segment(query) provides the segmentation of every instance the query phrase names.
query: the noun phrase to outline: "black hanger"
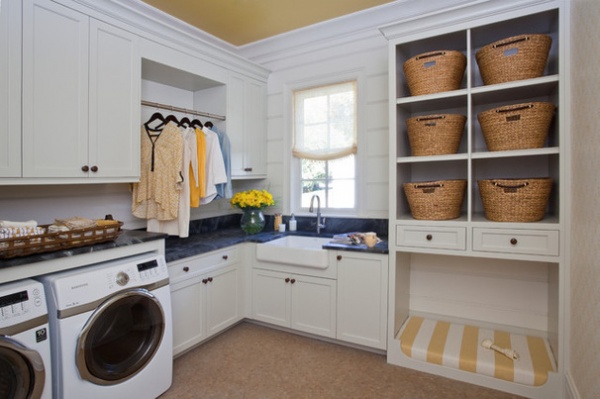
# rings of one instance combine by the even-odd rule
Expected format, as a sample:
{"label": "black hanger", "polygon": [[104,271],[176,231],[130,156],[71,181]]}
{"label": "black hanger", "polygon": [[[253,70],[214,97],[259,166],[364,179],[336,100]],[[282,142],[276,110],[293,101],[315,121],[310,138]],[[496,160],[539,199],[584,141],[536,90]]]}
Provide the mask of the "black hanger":
{"label": "black hanger", "polygon": [[[159,132],[159,134],[162,130],[161,127],[165,124],[165,120],[163,116],[160,112],[156,112],[148,119],[149,120],[143,124],[145,128],[148,133],[153,132]],[[154,128],[150,127],[151,122],[158,121],[162,122]]]}
{"label": "black hanger", "polygon": [[165,118],[165,122],[164,123],[165,125],[169,123],[169,122],[173,122],[178,125],[179,125],[179,121],[172,113]]}
{"label": "black hanger", "polygon": [[178,126],[181,127],[190,127],[191,125],[191,123],[189,119],[190,118],[184,117],[179,121]]}
{"label": "black hanger", "polygon": [[212,122],[209,121],[205,123],[205,126],[209,128],[212,128],[213,126]]}
{"label": "black hanger", "polygon": [[164,122],[164,118],[162,114],[159,112],[155,112],[148,120],[145,124],[145,125],[149,125],[152,122],[158,120],[162,122]]}
{"label": "black hanger", "polygon": [[200,120],[196,119],[193,119],[190,124],[191,127],[199,128],[202,129],[203,127],[203,125]]}

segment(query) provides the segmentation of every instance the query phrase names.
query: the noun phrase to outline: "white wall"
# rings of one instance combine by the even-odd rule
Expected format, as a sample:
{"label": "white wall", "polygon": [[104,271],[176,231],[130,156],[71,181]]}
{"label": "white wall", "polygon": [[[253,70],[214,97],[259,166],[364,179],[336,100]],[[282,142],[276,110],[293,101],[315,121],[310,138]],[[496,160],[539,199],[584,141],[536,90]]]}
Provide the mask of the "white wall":
{"label": "white wall", "polygon": [[570,309],[571,325],[570,382],[576,391],[575,396],[581,398],[600,398],[600,293],[600,258],[598,254],[598,244],[600,240],[600,207],[598,201],[600,197],[600,108],[600,45],[597,39],[600,35],[600,3],[596,0],[574,0],[572,4],[572,31],[571,44],[572,60],[571,71],[572,121],[571,132],[573,140],[572,189],[572,209],[571,304]]}
{"label": "white wall", "polygon": [[[355,76],[359,78],[358,95],[358,180],[357,210],[354,216],[369,218],[387,218],[388,200],[388,85],[387,42],[376,28],[372,28],[371,32],[360,38],[341,43],[338,37],[316,40],[299,47],[291,47],[270,54],[270,61],[263,61],[265,66],[272,71],[268,83],[268,177],[270,188],[276,197],[282,199],[284,213],[290,213],[290,180],[292,133],[292,115],[291,93],[293,89],[321,84],[340,82]],[[310,35],[316,31],[323,31],[324,26],[302,31],[305,37],[316,37]],[[286,37],[279,40],[290,40]]]}

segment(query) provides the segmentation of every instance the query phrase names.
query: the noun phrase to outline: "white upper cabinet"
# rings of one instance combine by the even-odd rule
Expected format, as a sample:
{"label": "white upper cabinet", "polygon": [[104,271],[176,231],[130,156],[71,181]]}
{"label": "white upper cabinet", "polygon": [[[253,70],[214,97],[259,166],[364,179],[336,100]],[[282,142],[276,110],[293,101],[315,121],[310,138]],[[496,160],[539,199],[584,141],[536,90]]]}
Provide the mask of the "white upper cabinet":
{"label": "white upper cabinet", "polygon": [[239,75],[232,74],[227,85],[228,104],[227,109],[227,131],[231,141],[232,155],[232,179],[265,178],[267,173],[266,152],[266,83]]}
{"label": "white upper cabinet", "polygon": [[4,0],[0,9],[0,177],[18,177],[21,173],[21,88],[20,84],[21,78],[21,5],[19,0]]}
{"label": "white upper cabinet", "polygon": [[92,19],[90,27],[90,49],[89,146],[89,166],[98,165],[97,177],[129,177],[136,181],[140,171],[140,145],[139,140],[141,65],[138,41],[138,37],[115,27]]}
{"label": "white upper cabinet", "polygon": [[139,136],[138,132],[141,70],[138,44],[135,36],[119,29],[94,20],[83,14],[52,2],[36,0],[23,2],[23,178],[56,178],[60,182],[75,178],[77,182],[90,181],[136,181],[139,177]]}

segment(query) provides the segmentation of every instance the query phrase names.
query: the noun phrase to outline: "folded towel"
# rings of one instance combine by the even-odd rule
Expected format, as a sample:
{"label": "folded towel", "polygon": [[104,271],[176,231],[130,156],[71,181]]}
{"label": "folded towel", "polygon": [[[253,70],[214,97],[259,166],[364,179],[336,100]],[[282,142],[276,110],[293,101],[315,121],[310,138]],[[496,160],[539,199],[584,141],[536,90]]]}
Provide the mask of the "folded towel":
{"label": "folded towel", "polygon": [[37,223],[35,220],[23,221],[24,222],[14,221],[0,220],[0,228],[13,227],[19,228],[24,227],[34,228],[37,227]]}
{"label": "folded towel", "polygon": [[44,233],[44,229],[40,227],[0,227],[0,239],[4,239],[18,237],[23,237],[37,235]]}
{"label": "folded towel", "polygon": [[71,229],[81,229],[89,227],[93,227],[96,226],[96,221],[90,219],[79,217],[74,217],[66,219],[55,219],[55,225],[64,225]]}

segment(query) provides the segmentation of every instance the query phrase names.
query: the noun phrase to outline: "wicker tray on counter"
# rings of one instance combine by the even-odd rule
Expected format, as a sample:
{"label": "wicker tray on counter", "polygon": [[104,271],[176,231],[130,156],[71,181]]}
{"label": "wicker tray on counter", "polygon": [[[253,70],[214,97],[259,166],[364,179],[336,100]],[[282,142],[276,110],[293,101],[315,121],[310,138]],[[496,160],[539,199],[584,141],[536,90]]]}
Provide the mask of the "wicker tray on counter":
{"label": "wicker tray on counter", "polygon": [[[96,244],[115,240],[119,235],[122,222],[115,222],[117,223],[100,226],[94,226],[86,228],[18,237],[0,239],[0,259],[6,259],[62,250]],[[42,225],[46,232],[49,225]]]}

